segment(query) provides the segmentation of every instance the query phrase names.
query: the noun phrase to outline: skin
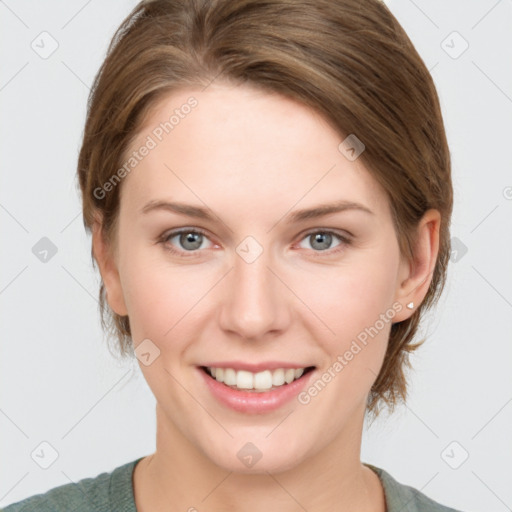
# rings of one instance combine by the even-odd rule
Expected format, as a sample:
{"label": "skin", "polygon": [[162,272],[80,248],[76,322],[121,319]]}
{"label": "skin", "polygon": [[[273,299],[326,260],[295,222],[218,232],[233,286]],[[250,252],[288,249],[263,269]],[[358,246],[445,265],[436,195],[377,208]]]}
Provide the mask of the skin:
{"label": "skin", "polygon": [[[146,338],[159,348],[161,354],[148,366],[138,363],[157,401],[157,447],[155,453],[144,458],[133,471],[137,511],[220,510],[254,512],[264,510],[296,511],[302,507],[311,512],[333,510],[385,511],[384,491],[376,474],[359,461],[366,399],[383,363],[391,326],[390,321],[307,406],[294,399],[275,412],[256,415],[235,412],[216,401],[205,386],[196,366],[209,361],[238,360],[253,362],[276,360],[316,366],[314,382],[347,350],[356,336],[396,303],[403,305],[392,321],[406,320],[414,312],[404,307],[411,301],[418,306],[427,292],[438,251],[439,212],[429,209],[418,226],[418,240],[413,263],[401,258],[386,195],[359,160],[349,161],[337,148],[344,138],[310,108],[283,97],[243,86],[214,83],[205,90],[190,89],[173,92],[156,106],[130,149],[139,148],[149,133],[193,95],[199,103],[123,180],[116,246],[106,243],[101,235],[101,216],[93,228],[93,246],[111,308],[120,315],[129,315],[135,348]],[[285,217],[291,212],[341,199],[362,203],[373,211],[373,215],[353,209],[287,225]],[[139,209],[154,199],[178,201],[208,208],[217,216],[213,222],[164,211],[141,214]],[[176,235],[159,244],[159,236],[179,227],[204,229],[208,235],[192,257]],[[254,237],[264,250],[254,262],[248,264],[235,250],[248,235]],[[323,252],[310,232],[315,229],[354,235],[348,246],[334,236]],[[236,454],[249,440],[262,452],[262,457],[251,469],[243,466]],[[174,247],[182,256],[165,250],[165,245]]]}

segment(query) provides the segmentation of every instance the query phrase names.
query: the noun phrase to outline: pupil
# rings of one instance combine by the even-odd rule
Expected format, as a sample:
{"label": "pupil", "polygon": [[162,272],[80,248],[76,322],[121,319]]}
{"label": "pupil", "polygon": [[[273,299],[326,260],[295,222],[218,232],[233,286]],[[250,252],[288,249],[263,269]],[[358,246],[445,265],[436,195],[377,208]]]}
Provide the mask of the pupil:
{"label": "pupil", "polygon": [[[200,237],[203,236],[199,233],[184,233],[186,234],[182,234],[181,238],[180,243],[182,243],[182,246],[188,249],[193,250],[198,248],[201,246],[201,242]],[[189,244],[190,242],[191,246],[186,244]]]}
{"label": "pupil", "polygon": [[316,241],[320,242],[320,247],[317,246],[316,248],[322,250],[328,249],[330,245],[333,236],[327,233],[317,233],[313,235],[314,239],[314,243],[312,245],[314,248]]}
{"label": "pupil", "polygon": [[[180,241],[184,247],[191,250],[198,249],[201,245],[201,241],[200,237],[203,236],[199,233],[192,233],[188,233],[182,234]],[[332,241],[332,235],[325,233],[317,233],[312,235],[313,241],[312,246],[317,249],[322,250],[328,249]]]}

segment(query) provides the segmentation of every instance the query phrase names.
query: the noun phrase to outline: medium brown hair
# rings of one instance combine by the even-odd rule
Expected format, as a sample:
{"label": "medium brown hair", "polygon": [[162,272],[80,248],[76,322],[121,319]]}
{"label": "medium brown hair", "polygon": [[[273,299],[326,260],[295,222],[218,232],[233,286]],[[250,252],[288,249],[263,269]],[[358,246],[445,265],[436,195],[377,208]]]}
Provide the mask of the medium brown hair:
{"label": "medium brown hair", "polygon": [[[438,97],[431,75],[403,29],[383,2],[376,0],[152,0],[139,3],[122,23],[115,34],[91,90],[82,144],[78,161],[78,179],[82,195],[84,225],[89,233],[97,213],[101,216],[103,238],[114,246],[122,182],[100,199],[95,193],[123,164],[126,153],[152,108],[167,95],[181,88],[205,87],[214,80],[240,85],[245,84],[285,96],[316,110],[341,134],[354,134],[366,145],[360,160],[387,193],[401,254],[412,261],[416,229],[423,214],[432,207],[441,213],[439,251],[428,293],[409,319],[393,324],[383,365],[368,397],[367,410],[377,415],[382,402],[392,408],[407,396],[406,366],[410,367],[408,355],[424,342],[412,343],[423,311],[436,303],[444,287],[450,252],[449,228],[453,199],[449,152]],[[105,288],[101,282],[99,297],[102,326],[107,333],[113,334],[122,357],[133,353],[129,319],[113,313],[106,302]]]}

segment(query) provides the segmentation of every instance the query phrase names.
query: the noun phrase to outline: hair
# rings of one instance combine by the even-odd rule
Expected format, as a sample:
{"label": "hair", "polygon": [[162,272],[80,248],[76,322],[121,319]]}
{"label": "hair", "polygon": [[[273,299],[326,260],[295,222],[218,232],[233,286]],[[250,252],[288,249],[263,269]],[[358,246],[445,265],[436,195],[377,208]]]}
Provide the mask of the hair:
{"label": "hair", "polygon": [[[205,87],[214,80],[235,85],[246,85],[282,95],[314,109],[341,134],[355,134],[366,146],[359,159],[387,194],[401,255],[412,262],[418,224],[423,214],[432,207],[440,212],[439,251],[427,294],[410,318],[392,325],[383,365],[368,395],[367,412],[378,415],[381,405],[386,404],[391,410],[407,397],[407,367],[411,368],[408,356],[426,340],[412,343],[423,312],[437,302],[444,287],[450,252],[449,228],[453,202],[450,158],[438,96],[431,75],[404,30],[384,3],[377,0],[152,0],[140,2],[125,19],[112,38],[104,61],[96,76],[90,93],[77,173],[82,199],[84,226],[89,233],[95,219],[100,215],[104,240],[114,246],[122,183],[100,198],[95,191],[102,187],[123,164],[127,151],[155,105],[177,89]],[[101,281],[99,300],[102,330],[114,338],[121,358],[133,353],[129,318],[114,313],[108,305],[104,285]]]}

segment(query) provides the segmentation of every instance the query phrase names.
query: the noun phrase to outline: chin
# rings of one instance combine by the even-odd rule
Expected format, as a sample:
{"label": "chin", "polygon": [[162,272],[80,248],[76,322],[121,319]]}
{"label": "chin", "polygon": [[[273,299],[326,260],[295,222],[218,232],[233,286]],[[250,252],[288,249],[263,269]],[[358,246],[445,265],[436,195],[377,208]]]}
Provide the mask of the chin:
{"label": "chin", "polygon": [[265,438],[266,434],[258,441],[231,439],[225,444],[221,444],[216,447],[209,447],[204,451],[214,464],[228,471],[243,474],[264,474],[269,473],[276,474],[290,470],[300,464],[304,457],[304,447],[302,443],[299,451],[293,443],[284,443],[276,437],[273,442]]}

